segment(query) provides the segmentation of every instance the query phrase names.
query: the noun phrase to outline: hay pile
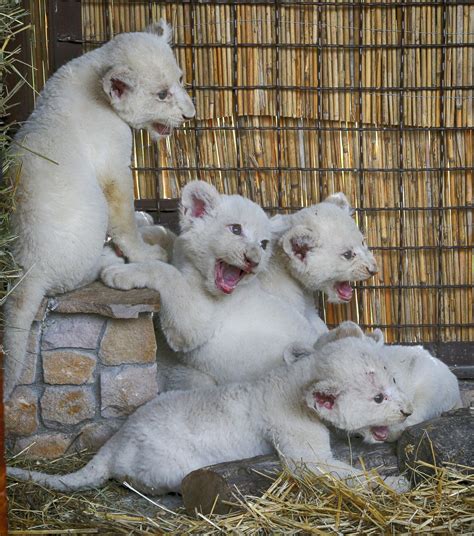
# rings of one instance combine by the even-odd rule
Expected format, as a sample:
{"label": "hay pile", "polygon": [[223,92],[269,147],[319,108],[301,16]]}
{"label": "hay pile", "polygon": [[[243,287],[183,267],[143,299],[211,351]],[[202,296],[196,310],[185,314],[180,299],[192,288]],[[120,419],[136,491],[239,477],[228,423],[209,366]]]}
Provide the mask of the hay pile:
{"label": "hay pile", "polygon": [[[450,466],[442,469],[436,469],[437,478],[428,480],[409,493],[397,495],[381,484],[376,490],[352,489],[330,477],[311,478],[309,474],[297,481],[286,473],[281,474],[261,498],[247,497],[236,498],[243,510],[231,514],[189,517],[181,507],[174,511],[161,503],[153,504],[112,483],[100,490],[72,494],[68,495],[48,490],[36,484],[10,481],[8,489],[10,500],[10,535],[57,534],[201,534],[228,533],[249,534],[265,533],[354,534],[409,534],[416,532],[435,534],[466,534],[474,531],[474,474],[466,476],[459,467]],[[88,455],[70,455],[59,460],[34,465],[35,469],[56,472],[71,471],[83,465]],[[33,462],[20,462],[16,464],[32,467]]]}
{"label": "hay pile", "polygon": [[[19,56],[20,48],[14,45],[14,39],[20,32],[25,31],[28,27],[25,23],[26,12],[16,2],[9,0],[0,0],[0,154],[1,166],[0,191],[0,306],[3,301],[7,292],[8,283],[17,277],[18,273],[13,260],[7,249],[8,246],[13,239],[9,230],[9,214],[13,207],[13,196],[16,184],[16,177],[6,179],[12,164],[8,151],[11,141],[10,135],[13,125],[7,121],[10,110],[15,104],[15,98],[24,81],[18,69],[21,60]],[[7,86],[6,79],[11,82]]]}

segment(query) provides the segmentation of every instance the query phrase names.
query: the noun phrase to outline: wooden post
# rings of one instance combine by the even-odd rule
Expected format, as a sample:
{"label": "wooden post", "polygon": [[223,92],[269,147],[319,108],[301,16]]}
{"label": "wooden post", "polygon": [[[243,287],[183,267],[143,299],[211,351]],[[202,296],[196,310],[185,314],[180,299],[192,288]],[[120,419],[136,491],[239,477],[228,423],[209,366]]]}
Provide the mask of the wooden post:
{"label": "wooden post", "polygon": [[[219,464],[194,471],[184,478],[181,489],[185,508],[190,515],[194,514],[196,510],[206,514],[211,512],[219,514],[227,513],[236,508],[227,503],[237,503],[235,497],[241,495],[261,495],[271,484],[275,477],[282,469],[280,462],[276,456],[260,456],[254,458]],[[389,475],[398,474],[398,463],[394,444],[383,443],[375,445],[367,445],[358,440],[353,440],[350,446],[347,441],[332,437],[331,443],[333,452],[336,458],[351,464],[357,468],[361,468],[360,458],[362,458],[366,469],[377,468],[381,475]]]}
{"label": "wooden post", "polygon": [[6,490],[6,474],[5,451],[4,439],[5,435],[4,416],[3,389],[3,365],[4,355],[2,349],[3,335],[0,331],[0,536],[7,536],[8,532],[8,521],[7,517],[8,509],[8,504]]}

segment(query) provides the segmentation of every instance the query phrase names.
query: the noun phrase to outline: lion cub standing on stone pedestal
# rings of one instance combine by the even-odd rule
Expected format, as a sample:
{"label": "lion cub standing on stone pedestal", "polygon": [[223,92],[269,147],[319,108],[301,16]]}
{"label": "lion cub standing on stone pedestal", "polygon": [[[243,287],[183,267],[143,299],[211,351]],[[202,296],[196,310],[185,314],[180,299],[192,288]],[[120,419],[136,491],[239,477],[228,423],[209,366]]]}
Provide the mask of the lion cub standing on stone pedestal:
{"label": "lion cub standing on stone pedestal", "polygon": [[103,46],[67,63],[47,82],[34,112],[17,134],[14,146],[19,180],[12,219],[13,233],[18,236],[13,248],[14,257],[24,272],[24,277],[6,303],[5,362],[5,394],[8,398],[21,376],[25,359],[29,329],[43,297],[71,290],[94,280],[107,260],[101,257],[107,231],[127,258],[132,262],[166,258],[165,250],[144,244],[137,230],[133,210],[133,186],[130,164],[132,148],[132,134],[130,128],[146,128],[154,139],[169,135],[175,127],[195,114],[193,103],[182,86],[182,72],[176,62],[169,45],[170,29],[163,20],[143,32],[120,34]]}

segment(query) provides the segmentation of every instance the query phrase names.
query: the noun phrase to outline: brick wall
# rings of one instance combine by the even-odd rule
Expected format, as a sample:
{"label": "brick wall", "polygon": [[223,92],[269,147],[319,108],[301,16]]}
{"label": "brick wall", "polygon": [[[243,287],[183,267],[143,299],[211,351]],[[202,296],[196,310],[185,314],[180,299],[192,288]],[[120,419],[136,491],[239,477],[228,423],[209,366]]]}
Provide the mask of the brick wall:
{"label": "brick wall", "polygon": [[58,456],[69,450],[96,449],[115,431],[125,417],[157,394],[156,361],[156,343],[151,315],[159,309],[159,295],[149,290],[118,291],[109,289],[97,282],[87,287],[44,302],[31,331],[26,366],[19,385],[6,405],[6,432],[8,446],[16,453],[26,448],[31,458],[50,458]]}

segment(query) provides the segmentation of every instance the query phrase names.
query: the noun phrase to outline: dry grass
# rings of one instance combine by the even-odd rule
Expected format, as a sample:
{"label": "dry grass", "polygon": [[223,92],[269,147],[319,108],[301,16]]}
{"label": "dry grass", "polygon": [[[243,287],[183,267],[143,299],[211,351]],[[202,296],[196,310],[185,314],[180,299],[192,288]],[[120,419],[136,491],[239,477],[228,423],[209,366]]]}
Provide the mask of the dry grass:
{"label": "dry grass", "polygon": [[[231,514],[190,517],[181,509],[172,512],[163,506],[155,506],[144,499],[133,496],[118,484],[111,483],[103,489],[69,495],[48,490],[36,484],[11,482],[8,488],[10,500],[10,535],[58,534],[207,534],[224,533],[249,534],[301,533],[314,534],[409,534],[416,533],[443,534],[468,534],[474,532],[474,471],[467,475],[454,465],[442,469],[436,468],[436,478],[427,480],[409,493],[398,495],[382,485],[373,490],[351,488],[330,477],[312,478],[309,474],[298,480],[285,473],[281,474],[262,497],[240,497],[235,500],[240,503],[242,510]],[[59,460],[39,464],[34,467],[51,472],[66,472],[82,466],[87,457],[83,454],[65,457]],[[33,463],[23,461],[19,464],[23,466]]]}

